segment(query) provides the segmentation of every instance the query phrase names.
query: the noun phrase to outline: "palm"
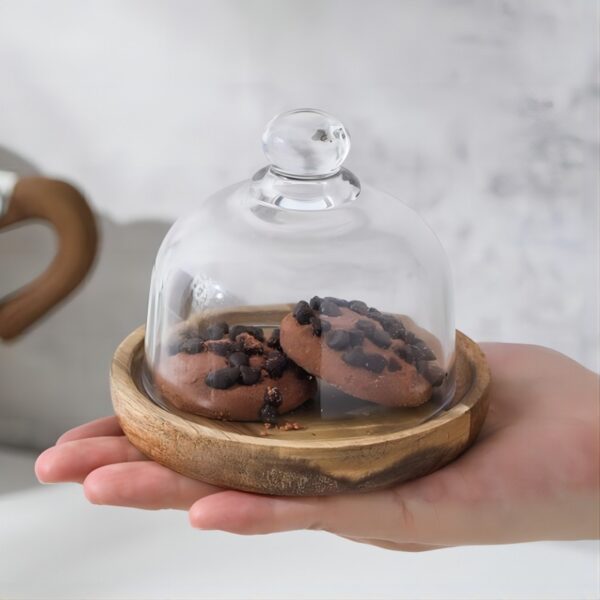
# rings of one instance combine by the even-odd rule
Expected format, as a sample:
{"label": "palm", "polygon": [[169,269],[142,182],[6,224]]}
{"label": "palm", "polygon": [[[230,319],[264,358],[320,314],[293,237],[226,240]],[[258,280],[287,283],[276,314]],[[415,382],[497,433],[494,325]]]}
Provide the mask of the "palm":
{"label": "palm", "polygon": [[275,498],[224,490],[187,478],[146,459],[125,439],[114,416],[93,422],[68,432],[38,459],[36,468],[39,478],[47,482],[68,481],[84,482],[86,496],[93,502],[151,509],[166,508],[190,509],[192,523],[203,528],[215,528],[240,533],[263,533],[301,528],[321,528],[358,541],[399,549],[424,549],[444,545],[517,541],[543,538],[552,520],[551,536],[569,536],[574,524],[568,522],[561,531],[555,514],[568,490],[597,490],[597,461],[589,459],[598,456],[598,429],[597,376],[562,355],[542,348],[498,344],[484,345],[492,371],[493,383],[489,414],[479,439],[470,451],[443,469],[424,478],[378,492],[322,498]]}

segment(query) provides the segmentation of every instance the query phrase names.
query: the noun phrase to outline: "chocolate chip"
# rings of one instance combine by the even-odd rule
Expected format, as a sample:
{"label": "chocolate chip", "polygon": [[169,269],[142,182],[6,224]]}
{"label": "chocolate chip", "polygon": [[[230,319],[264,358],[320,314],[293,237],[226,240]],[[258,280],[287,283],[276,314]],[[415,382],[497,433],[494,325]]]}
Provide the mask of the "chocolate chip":
{"label": "chocolate chip", "polygon": [[309,305],[312,309],[317,311],[321,308],[320,307],[322,300],[323,299],[317,296],[313,296],[310,300]]}
{"label": "chocolate chip", "polygon": [[373,318],[375,317],[373,316],[381,315],[381,312],[377,309],[373,307],[369,307],[371,308],[368,308],[367,315]]}
{"label": "chocolate chip", "polygon": [[421,360],[429,361],[436,360],[436,356],[431,349],[427,346],[423,340],[419,340],[412,344],[413,351],[417,357]]}
{"label": "chocolate chip", "polygon": [[406,342],[412,345],[420,341],[418,337],[412,332],[407,330],[404,339]]}
{"label": "chocolate chip", "polygon": [[387,362],[384,356],[377,354],[365,354],[366,359],[365,360],[364,367],[369,370],[376,373],[381,373],[385,369]]}
{"label": "chocolate chip", "polygon": [[340,351],[345,349],[349,346],[350,342],[350,335],[348,331],[342,330],[332,330],[327,334],[326,341],[328,346],[333,349]]}
{"label": "chocolate chip", "polygon": [[356,327],[360,330],[367,332],[367,331],[371,331],[375,329],[375,325],[372,321],[364,319],[360,319],[356,321],[355,326]]}
{"label": "chocolate chip", "polygon": [[375,321],[376,321],[383,327],[389,324],[396,319],[391,315],[377,311],[378,312],[370,313],[368,316]]}
{"label": "chocolate chip", "polygon": [[320,337],[323,331],[321,319],[317,316],[315,315],[310,318],[310,324],[312,325],[313,335],[317,337]]}
{"label": "chocolate chip", "polygon": [[228,360],[231,367],[238,367],[245,366],[249,365],[249,358],[247,354],[243,352],[234,352],[229,356]]}
{"label": "chocolate chip", "polygon": [[199,334],[199,327],[196,325],[190,325],[179,331],[179,336],[183,339],[187,339],[196,337],[200,337]]}
{"label": "chocolate chip", "polygon": [[426,372],[424,375],[427,380],[433,387],[441,386],[446,376],[445,371],[436,365],[428,363],[428,367]]}
{"label": "chocolate chip", "polygon": [[247,333],[254,337],[261,342],[264,341],[264,332],[262,328],[253,326],[243,325],[235,325],[229,329],[229,337],[231,341],[236,340],[237,336],[243,333]]}
{"label": "chocolate chip", "polygon": [[396,321],[389,326],[384,329],[390,334],[393,339],[405,340],[406,334],[406,330],[401,323]]}
{"label": "chocolate chip", "polygon": [[425,360],[418,360],[416,363],[416,367],[419,373],[434,387],[441,386],[446,375],[444,371],[440,367]]}
{"label": "chocolate chip", "polygon": [[262,422],[272,424],[276,424],[278,419],[278,415],[277,408],[269,404],[264,404],[261,408],[259,412],[259,418]]}
{"label": "chocolate chip", "polygon": [[327,332],[331,330],[331,324],[329,321],[322,319],[321,320],[321,326],[322,332]]}
{"label": "chocolate chip", "polygon": [[247,332],[247,327],[242,325],[236,325],[232,327],[231,327],[229,331],[229,340],[234,341],[238,335],[242,333]]}
{"label": "chocolate chip", "polygon": [[279,349],[280,349],[280,329],[278,328],[274,328],[268,341],[267,340],[267,345],[272,348]]}
{"label": "chocolate chip", "polygon": [[365,368],[373,372],[380,373],[384,370],[387,363],[386,359],[382,356],[378,354],[371,354],[365,353],[363,349],[359,347],[355,347],[341,355],[344,362],[353,366]]}
{"label": "chocolate chip", "polygon": [[190,326],[178,332],[178,337],[180,341],[189,339],[200,338],[204,339],[200,334],[199,328],[195,326]]}
{"label": "chocolate chip", "polygon": [[204,342],[200,337],[187,339],[182,341],[179,347],[179,351],[188,354],[195,354],[203,352],[206,348]]}
{"label": "chocolate chip", "polygon": [[293,310],[293,315],[297,322],[301,325],[305,325],[309,323],[310,319],[313,315],[313,311],[307,302],[301,299],[295,306]]}
{"label": "chocolate chip", "polygon": [[407,332],[401,321],[391,315],[383,314],[376,315],[372,315],[372,319],[379,323],[383,329],[385,331],[394,339],[406,340]]}
{"label": "chocolate chip", "polygon": [[394,358],[393,357],[388,360],[388,370],[391,372],[395,372],[401,370],[402,368],[401,364]]}
{"label": "chocolate chip", "polygon": [[362,301],[356,300],[352,300],[349,304],[349,308],[353,311],[361,315],[366,315],[368,311],[368,307],[366,303]]}
{"label": "chocolate chip", "polygon": [[264,394],[263,401],[265,405],[270,405],[275,407],[279,407],[283,401],[283,397],[280,391],[277,387],[267,387]]}
{"label": "chocolate chip", "polygon": [[321,304],[320,311],[323,314],[328,316],[335,317],[339,316],[342,314],[340,309],[338,305],[330,300],[324,299]]}
{"label": "chocolate chip", "polygon": [[243,352],[244,350],[244,346],[242,342],[238,341],[233,341],[235,342],[227,342],[230,346],[230,353],[237,352]]}
{"label": "chocolate chip", "polygon": [[372,330],[365,332],[366,337],[371,341],[377,346],[383,348],[388,348],[391,344],[391,336],[387,332],[379,328],[375,328]]}
{"label": "chocolate chip", "polygon": [[421,375],[425,376],[425,374],[428,370],[428,365],[427,361],[417,359],[415,365],[417,370]]}
{"label": "chocolate chip", "polygon": [[364,331],[356,330],[352,330],[348,332],[350,337],[350,341],[349,342],[351,346],[361,346],[364,341],[365,335]]}
{"label": "chocolate chip", "polygon": [[275,379],[280,378],[283,374],[287,366],[288,362],[286,356],[281,353],[277,351],[273,351],[267,355],[267,359],[264,366],[266,370],[270,377]]}
{"label": "chocolate chip", "polygon": [[350,303],[346,300],[334,297],[326,297],[322,300],[326,301],[331,302],[335,304],[340,307],[348,307]]}
{"label": "chocolate chip", "polygon": [[411,346],[406,345],[402,346],[393,348],[396,355],[406,362],[410,364],[414,364],[416,362],[416,358],[413,350]]}
{"label": "chocolate chip", "polygon": [[406,330],[404,326],[400,320],[390,315],[382,315],[379,321],[385,331],[390,334],[393,339],[404,339],[406,335]]}
{"label": "chocolate chip", "polygon": [[247,332],[240,333],[236,339],[239,348],[248,354],[263,354],[263,347],[261,342],[256,339],[253,335]]}
{"label": "chocolate chip", "polygon": [[252,385],[258,382],[261,377],[261,373],[260,369],[251,367],[246,365],[239,366],[241,378],[241,383],[244,385]]}
{"label": "chocolate chip", "polygon": [[200,331],[200,335],[207,340],[219,340],[227,334],[229,330],[228,324],[225,322],[217,322],[204,327]]}
{"label": "chocolate chip", "polygon": [[240,377],[240,369],[237,367],[227,367],[208,373],[205,379],[206,385],[212,388],[219,389],[227,389],[235,385]]}
{"label": "chocolate chip", "polygon": [[389,316],[379,312],[380,311],[376,310],[372,313],[370,308],[367,317],[370,317],[373,321],[377,321],[383,328],[383,324],[388,318],[389,320]]}
{"label": "chocolate chip", "polygon": [[208,350],[220,356],[226,356],[231,353],[234,349],[232,343],[226,340],[224,341],[213,341],[211,340],[206,343]]}
{"label": "chocolate chip", "polygon": [[342,355],[342,359],[348,364],[352,366],[359,367],[364,367],[366,356],[363,349],[359,347],[354,347]]}

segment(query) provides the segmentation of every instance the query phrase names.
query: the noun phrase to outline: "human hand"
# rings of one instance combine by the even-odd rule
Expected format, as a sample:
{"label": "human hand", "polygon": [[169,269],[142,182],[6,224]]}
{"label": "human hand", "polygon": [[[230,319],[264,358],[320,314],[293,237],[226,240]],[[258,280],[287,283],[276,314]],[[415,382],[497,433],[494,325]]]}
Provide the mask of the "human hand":
{"label": "human hand", "polygon": [[147,459],[128,442],[114,417],[100,419],[69,431],[39,457],[35,467],[39,479],[45,483],[71,481],[83,483],[86,496],[91,502],[149,509],[174,508],[189,510],[191,525],[204,529],[216,529],[243,534],[260,534],[300,529],[324,530],[357,541],[397,550],[423,550],[452,545],[509,543],[535,540],[592,538],[600,536],[600,377],[568,358],[547,348],[509,344],[482,344],[493,373],[489,414],[478,440],[470,450],[446,467],[425,477],[376,492],[314,498],[269,497],[218,488],[178,474]]}

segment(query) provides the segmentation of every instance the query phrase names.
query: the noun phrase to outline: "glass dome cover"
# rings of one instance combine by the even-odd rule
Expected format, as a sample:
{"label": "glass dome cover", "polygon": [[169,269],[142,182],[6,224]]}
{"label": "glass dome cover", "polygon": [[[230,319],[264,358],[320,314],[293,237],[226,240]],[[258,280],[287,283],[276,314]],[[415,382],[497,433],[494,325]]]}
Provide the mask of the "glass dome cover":
{"label": "glass dome cover", "polygon": [[342,165],[350,149],[350,134],[339,120],[317,109],[299,109],[276,116],[265,128],[262,147],[270,163],[250,179],[221,190],[199,204],[195,212],[178,220],[166,235],[158,253],[152,275],[145,343],[146,367],[144,382],[149,395],[162,406],[216,419],[266,422],[269,426],[291,420],[304,411],[330,419],[365,418],[382,419],[392,411],[405,413],[407,427],[431,417],[448,404],[454,393],[455,338],[451,276],[446,255],[432,231],[414,211],[395,198],[366,185]]}

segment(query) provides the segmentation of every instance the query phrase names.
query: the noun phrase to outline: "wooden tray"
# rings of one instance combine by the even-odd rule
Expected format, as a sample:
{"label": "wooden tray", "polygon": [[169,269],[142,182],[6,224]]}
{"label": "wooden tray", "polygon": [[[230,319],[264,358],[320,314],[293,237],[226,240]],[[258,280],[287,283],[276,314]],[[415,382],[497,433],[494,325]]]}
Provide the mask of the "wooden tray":
{"label": "wooden tray", "polygon": [[153,402],[146,393],[141,383],[144,331],[142,326],[129,335],[116,350],[111,368],[111,392],[115,412],[125,433],[132,444],[151,459],[189,477],[205,481],[218,486],[265,494],[298,496],[335,494],[340,492],[373,490],[427,474],[450,462],[472,444],[481,428],[487,412],[490,375],[485,358],[477,344],[457,331],[456,392],[452,406],[425,422],[407,427],[406,410],[387,412],[385,418],[369,417],[346,420],[322,420],[318,414],[294,415],[293,419],[307,428],[299,431],[269,431],[269,437],[261,437],[262,424],[217,421],[162,407]]}

